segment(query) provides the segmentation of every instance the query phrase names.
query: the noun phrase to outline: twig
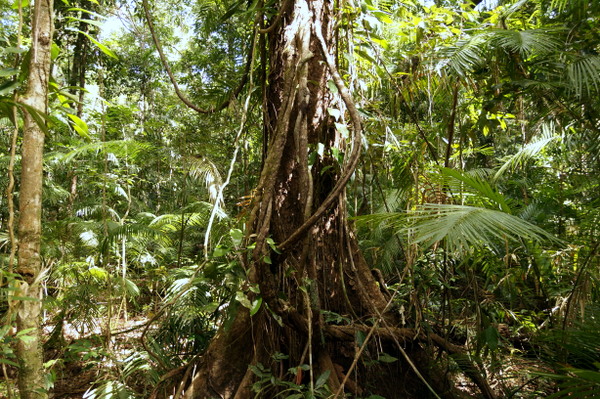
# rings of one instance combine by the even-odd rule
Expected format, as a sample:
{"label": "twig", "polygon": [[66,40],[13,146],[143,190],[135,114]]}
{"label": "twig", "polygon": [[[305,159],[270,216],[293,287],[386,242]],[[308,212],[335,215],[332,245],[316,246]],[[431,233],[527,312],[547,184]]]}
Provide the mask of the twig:
{"label": "twig", "polygon": [[344,386],[347,382],[350,376],[368,343],[370,339],[373,334],[377,329],[379,322],[383,320],[382,314],[386,312],[386,311],[393,301],[398,291],[395,291],[384,308],[382,313],[379,313],[378,318],[370,329],[359,350],[356,354],[351,365],[347,371],[342,382],[341,383],[333,398],[336,399],[343,391]]}

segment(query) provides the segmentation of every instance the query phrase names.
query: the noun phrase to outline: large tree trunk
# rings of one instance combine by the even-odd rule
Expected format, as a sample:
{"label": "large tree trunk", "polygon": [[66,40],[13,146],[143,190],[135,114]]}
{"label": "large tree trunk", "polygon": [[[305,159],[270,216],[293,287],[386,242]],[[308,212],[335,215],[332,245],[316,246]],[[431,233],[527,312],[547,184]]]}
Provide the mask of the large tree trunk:
{"label": "large tree trunk", "polygon": [[[202,358],[198,371],[185,394],[185,398],[254,398],[251,388],[258,378],[248,366],[261,364],[276,378],[310,386],[325,372],[329,372],[328,385],[334,394],[342,386],[342,392],[356,394],[377,393],[388,398],[429,397],[430,392],[403,359],[390,366],[380,365],[365,367],[363,363],[353,365],[361,341],[371,330],[380,332],[389,327],[383,348],[398,357],[402,357],[394,342],[401,343],[424,377],[440,395],[450,396],[448,388],[429,377],[429,356],[418,345],[411,342],[416,335],[413,329],[397,329],[398,314],[378,285],[358,248],[357,241],[346,219],[344,186],[356,166],[361,143],[358,113],[333,64],[333,55],[336,51],[333,1],[292,0],[280,2],[281,19],[274,19],[276,25],[262,30],[268,33],[269,69],[264,119],[267,150],[247,230],[247,240],[256,244],[252,254],[246,261],[250,285],[259,287],[264,306],[256,315],[250,317],[249,310],[240,306],[228,328],[222,327]],[[347,116],[353,140],[336,130],[335,121],[328,112],[329,108],[339,109]],[[275,396],[277,388],[272,387],[258,395],[266,398]],[[373,345],[367,347],[373,358],[377,358],[377,348]],[[285,354],[285,360],[273,360],[274,353]],[[337,85],[336,93],[327,88],[330,81]],[[327,319],[340,317],[342,326]],[[310,366],[307,372],[299,368],[303,363]],[[298,370],[296,376],[287,372],[289,368]],[[339,154],[344,154],[344,162],[339,162]],[[281,251],[273,250],[273,241]],[[351,368],[350,378],[343,382]]]}
{"label": "large tree trunk", "polygon": [[[19,241],[17,273],[20,275],[18,295],[29,300],[18,301],[16,310],[18,331],[26,331],[30,339],[17,341],[17,354],[19,361],[19,389],[21,399],[48,398],[44,387],[45,373],[43,362],[40,322],[42,303],[41,271],[42,267],[40,251],[42,200],[44,132],[30,114],[25,111],[22,150],[22,166],[19,202],[19,215],[18,233]],[[51,0],[36,0],[32,16],[32,44],[30,52],[29,73],[26,92],[21,98],[22,102],[38,112],[46,114],[48,99],[48,88],[51,60],[51,48],[53,28],[53,4]]]}

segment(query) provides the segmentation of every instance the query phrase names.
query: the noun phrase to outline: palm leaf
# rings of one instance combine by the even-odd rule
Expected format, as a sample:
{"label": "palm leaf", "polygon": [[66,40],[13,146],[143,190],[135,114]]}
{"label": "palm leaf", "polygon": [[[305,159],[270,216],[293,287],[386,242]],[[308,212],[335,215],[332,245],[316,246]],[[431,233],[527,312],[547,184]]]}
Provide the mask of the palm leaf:
{"label": "palm leaf", "polygon": [[426,204],[411,212],[410,219],[413,225],[404,230],[409,233],[409,239],[414,243],[422,243],[426,245],[431,245],[436,242],[445,240],[449,248],[463,250],[473,247],[480,247],[490,245],[495,242],[508,240],[515,241],[520,239],[536,241],[559,241],[554,236],[539,227],[517,217],[500,211],[484,208],[460,205],[432,204]]}
{"label": "palm leaf", "polygon": [[491,201],[492,205],[496,206],[504,212],[510,214],[511,210],[503,195],[499,193],[485,180],[476,174],[471,176],[468,172],[463,173],[449,168],[442,168],[442,174],[453,178],[464,184],[459,188],[461,192],[465,189],[471,189],[476,194],[478,198],[483,197]]}
{"label": "palm leaf", "polygon": [[133,223],[124,225],[116,224],[111,225],[108,231],[108,235],[104,239],[101,247],[102,251],[106,250],[108,245],[116,243],[123,239],[130,240],[139,240],[143,242],[151,240],[159,243],[165,246],[170,245],[171,242],[169,238],[162,230],[138,223]]}
{"label": "palm leaf", "polygon": [[116,156],[127,156],[135,159],[140,154],[149,152],[153,148],[150,144],[138,142],[134,140],[113,140],[115,141],[97,142],[83,145],[59,157],[60,160],[66,163],[70,162],[85,155],[97,153],[112,153]]}
{"label": "palm leaf", "polygon": [[[150,226],[164,232],[175,232],[180,230],[182,223],[187,225],[205,227],[207,226],[210,215],[213,205],[209,203],[201,201],[193,203],[182,209],[181,213],[173,214],[166,214],[158,216],[151,221]],[[216,215],[219,219],[224,219],[228,216],[225,212],[219,209]]]}
{"label": "palm leaf", "polygon": [[117,211],[111,207],[104,207],[101,204],[79,208],[76,212],[76,216],[83,218],[93,218],[97,220],[103,220],[106,215],[111,216],[113,220],[119,220],[120,217]]}
{"label": "palm leaf", "polygon": [[[221,176],[216,165],[211,161],[205,157],[197,158],[199,157],[185,157],[184,160],[188,167],[190,176],[199,180],[203,180],[208,191],[211,202],[216,203],[219,189],[223,184]],[[222,207],[222,198],[221,200],[221,204],[218,205]]]}
{"label": "palm leaf", "polygon": [[449,68],[451,73],[454,73],[460,76],[464,76],[485,63],[485,53],[488,34],[484,33],[469,38],[458,41],[456,45],[449,47],[442,53],[444,60],[438,64],[438,69],[445,67]]}
{"label": "palm leaf", "polygon": [[533,158],[547,147],[547,145],[556,140],[560,139],[560,136],[555,134],[555,127],[553,123],[552,123],[542,125],[542,135],[537,139],[524,146],[515,154],[509,157],[494,175],[493,179],[496,180],[509,169],[514,169]]}
{"label": "palm leaf", "polygon": [[533,55],[537,55],[551,53],[559,49],[562,43],[557,34],[560,31],[556,29],[534,29],[532,30],[515,31],[513,30],[497,30],[491,31],[489,40],[491,44],[509,52],[519,53],[523,58],[527,58]]}
{"label": "palm leaf", "polygon": [[600,56],[595,55],[591,55],[578,58],[567,66],[567,79],[576,95],[580,97],[587,93],[589,95],[598,91],[600,82]]}
{"label": "palm leaf", "polygon": [[6,232],[0,231],[0,249],[5,245],[9,243],[10,241],[8,234]]}

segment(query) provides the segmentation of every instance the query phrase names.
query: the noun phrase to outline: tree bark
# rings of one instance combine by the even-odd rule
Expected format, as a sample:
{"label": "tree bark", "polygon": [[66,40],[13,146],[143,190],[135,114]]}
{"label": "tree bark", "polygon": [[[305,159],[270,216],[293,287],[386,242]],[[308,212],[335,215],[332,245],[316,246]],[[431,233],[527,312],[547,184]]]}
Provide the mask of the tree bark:
{"label": "tree bark", "polygon": [[[43,362],[40,322],[42,303],[42,291],[41,282],[42,262],[40,254],[43,166],[44,132],[31,115],[25,111],[22,151],[22,166],[19,205],[19,218],[18,231],[19,241],[17,274],[19,275],[17,296],[28,299],[16,302],[17,328],[20,332],[26,331],[30,339],[17,341],[16,352],[20,363],[18,382],[21,399],[45,398],[49,397],[45,388],[45,373]],[[51,49],[53,29],[53,4],[51,0],[37,0],[33,9],[32,24],[32,44],[30,52],[29,73],[26,90],[20,101],[40,113],[46,113],[48,105],[48,89],[51,61]]]}

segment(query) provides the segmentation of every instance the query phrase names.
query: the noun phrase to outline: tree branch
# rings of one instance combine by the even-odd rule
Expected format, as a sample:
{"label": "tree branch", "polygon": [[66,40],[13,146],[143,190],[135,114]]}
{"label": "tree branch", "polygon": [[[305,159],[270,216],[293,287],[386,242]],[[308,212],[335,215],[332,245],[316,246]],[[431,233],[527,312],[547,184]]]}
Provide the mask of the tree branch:
{"label": "tree branch", "polygon": [[[154,26],[148,5],[147,0],[143,0],[142,3],[145,15],[152,38],[160,57],[161,62],[167,73],[177,95],[182,102],[189,108],[201,114],[211,114],[222,110],[228,106],[233,98],[239,95],[248,80],[248,78],[251,67],[254,49],[254,46],[251,46],[250,51],[248,55],[244,73],[238,85],[231,93],[228,99],[219,105],[208,109],[201,108],[191,102],[181,91],[162,48],[160,41],[155,31]],[[255,43],[253,39],[251,43]],[[256,30],[253,34],[256,35]]]}

